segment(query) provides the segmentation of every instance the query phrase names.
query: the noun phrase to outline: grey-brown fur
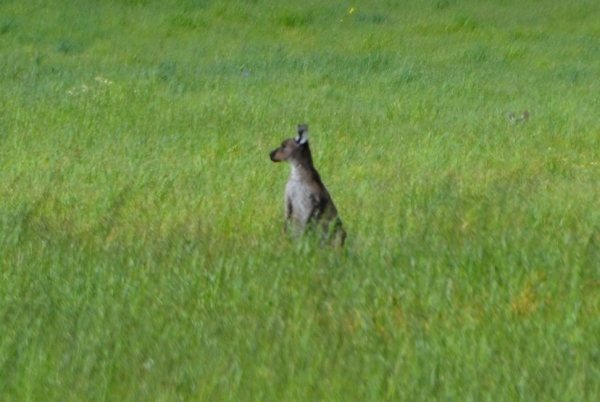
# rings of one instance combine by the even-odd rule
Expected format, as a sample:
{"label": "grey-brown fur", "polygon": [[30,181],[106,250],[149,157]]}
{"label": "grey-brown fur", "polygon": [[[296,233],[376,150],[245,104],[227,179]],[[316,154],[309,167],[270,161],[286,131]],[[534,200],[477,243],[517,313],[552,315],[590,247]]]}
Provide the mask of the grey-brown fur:
{"label": "grey-brown fur", "polygon": [[290,163],[291,171],[285,190],[285,213],[286,217],[285,230],[292,228],[296,234],[304,232],[308,226],[316,226],[321,230],[325,241],[331,240],[339,245],[343,245],[346,235],[334,203],[329,193],[324,185],[318,172],[313,165],[312,157],[308,141],[308,125],[298,125],[298,136],[283,141],[282,145],[270,153],[271,160],[275,162],[286,161]]}

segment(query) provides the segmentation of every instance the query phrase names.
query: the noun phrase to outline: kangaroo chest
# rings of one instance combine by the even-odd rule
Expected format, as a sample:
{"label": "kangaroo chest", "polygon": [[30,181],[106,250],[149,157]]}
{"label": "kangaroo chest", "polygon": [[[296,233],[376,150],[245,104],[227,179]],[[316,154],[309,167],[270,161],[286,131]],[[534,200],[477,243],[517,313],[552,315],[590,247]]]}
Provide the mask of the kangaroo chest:
{"label": "kangaroo chest", "polygon": [[291,218],[302,223],[308,222],[313,215],[315,210],[320,205],[320,197],[317,190],[317,186],[309,180],[303,175],[293,169],[286,185],[285,200],[287,209],[291,208]]}

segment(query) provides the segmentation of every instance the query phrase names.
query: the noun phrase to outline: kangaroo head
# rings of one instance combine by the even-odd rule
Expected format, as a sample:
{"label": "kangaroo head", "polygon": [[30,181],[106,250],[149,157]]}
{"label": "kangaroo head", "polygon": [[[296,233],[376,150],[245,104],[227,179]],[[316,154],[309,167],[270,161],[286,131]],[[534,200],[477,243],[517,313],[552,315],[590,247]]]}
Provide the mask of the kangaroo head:
{"label": "kangaroo head", "polygon": [[312,165],[312,160],[309,147],[308,138],[308,125],[302,124],[297,126],[297,137],[284,140],[280,147],[274,150],[270,153],[270,157],[273,162],[287,161],[296,164],[302,164],[307,163]]}

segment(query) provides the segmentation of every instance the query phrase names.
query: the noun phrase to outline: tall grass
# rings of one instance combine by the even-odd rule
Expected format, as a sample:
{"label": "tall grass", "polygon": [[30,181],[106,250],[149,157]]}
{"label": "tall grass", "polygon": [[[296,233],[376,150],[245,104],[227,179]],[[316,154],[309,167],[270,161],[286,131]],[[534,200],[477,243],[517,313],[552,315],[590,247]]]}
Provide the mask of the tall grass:
{"label": "tall grass", "polygon": [[[277,3],[266,0],[221,2],[129,0],[101,2],[0,2],[0,276],[0,400],[598,400],[600,361],[600,218],[597,183],[600,166],[597,137],[599,4],[592,0],[520,2],[514,1],[338,2]],[[344,250],[321,248],[308,239],[293,241],[282,236],[283,192],[288,168],[270,163],[267,153],[292,133],[297,123],[310,123],[315,162],[341,213],[349,238]],[[505,112],[531,111],[528,122],[510,125]]]}

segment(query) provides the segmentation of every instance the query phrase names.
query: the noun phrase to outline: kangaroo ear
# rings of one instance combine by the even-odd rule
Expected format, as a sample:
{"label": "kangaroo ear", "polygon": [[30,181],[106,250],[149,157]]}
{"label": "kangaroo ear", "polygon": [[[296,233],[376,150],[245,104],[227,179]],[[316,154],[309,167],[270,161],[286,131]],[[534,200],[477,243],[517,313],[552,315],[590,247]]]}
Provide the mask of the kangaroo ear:
{"label": "kangaroo ear", "polygon": [[298,125],[297,132],[298,133],[295,139],[295,140],[298,144],[303,145],[308,143],[308,125],[304,124],[300,124],[302,125]]}

